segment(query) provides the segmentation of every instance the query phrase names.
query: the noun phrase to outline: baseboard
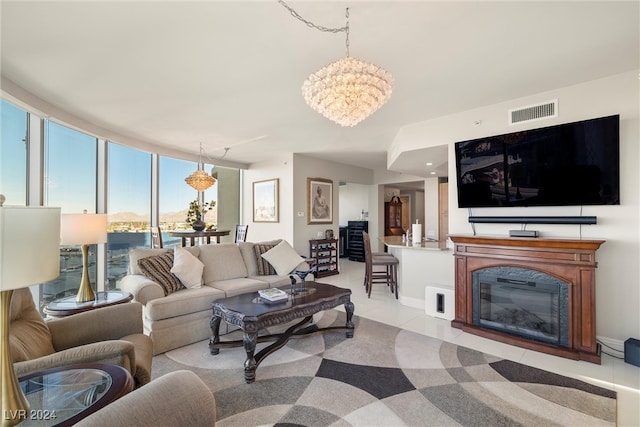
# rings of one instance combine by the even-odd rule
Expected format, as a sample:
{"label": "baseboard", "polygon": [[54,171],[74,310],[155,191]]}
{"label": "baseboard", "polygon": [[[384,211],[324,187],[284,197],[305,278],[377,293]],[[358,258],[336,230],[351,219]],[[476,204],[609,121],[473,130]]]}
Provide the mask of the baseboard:
{"label": "baseboard", "polygon": [[611,351],[615,351],[620,353],[624,353],[624,341],[614,339],[606,337],[598,336],[596,338],[598,342],[602,343],[606,347],[601,350],[607,353]]}
{"label": "baseboard", "polygon": [[399,296],[399,302],[403,305],[404,305],[422,310],[424,310],[425,304],[425,300],[423,299],[414,298],[410,297]]}

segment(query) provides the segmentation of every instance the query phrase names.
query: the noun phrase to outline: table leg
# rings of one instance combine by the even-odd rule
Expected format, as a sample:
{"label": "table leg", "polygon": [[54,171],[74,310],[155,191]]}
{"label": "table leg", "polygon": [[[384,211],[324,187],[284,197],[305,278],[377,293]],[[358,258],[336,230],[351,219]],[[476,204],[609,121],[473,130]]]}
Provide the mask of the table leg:
{"label": "table leg", "polygon": [[186,245],[186,237],[181,237],[181,243],[182,247],[185,247]]}
{"label": "table leg", "polygon": [[210,324],[212,335],[209,341],[210,354],[215,355],[219,354],[219,347],[216,345],[219,341],[219,328],[221,320],[221,316],[213,314],[210,320]]}
{"label": "table leg", "polygon": [[218,236],[220,235],[216,236],[216,243],[219,244],[220,242],[220,236]]}
{"label": "table leg", "polygon": [[210,244],[211,238],[208,234],[206,237],[206,243],[209,244]]}
{"label": "table leg", "polygon": [[344,304],[344,305],[346,313],[346,326],[347,330],[346,334],[346,338],[352,338],[354,334],[354,325],[352,321],[352,319],[354,312],[354,304],[350,301]]}
{"label": "table leg", "polygon": [[257,365],[255,358],[255,349],[257,341],[257,332],[251,332],[245,331],[243,339],[244,345],[245,350],[247,357],[244,364],[245,383],[251,383],[255,381]]}

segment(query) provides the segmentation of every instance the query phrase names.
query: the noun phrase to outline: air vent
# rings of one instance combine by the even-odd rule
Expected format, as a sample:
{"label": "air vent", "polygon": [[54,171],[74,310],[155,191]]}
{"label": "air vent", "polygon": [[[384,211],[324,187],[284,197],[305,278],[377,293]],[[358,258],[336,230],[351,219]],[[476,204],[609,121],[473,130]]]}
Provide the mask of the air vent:
{"label": "air vent", "polygon": [[558,116],[558,99],[549,101],[543,103],[509,110],[508,117],[509,125],[519,124],[520,123],[539,120]]}

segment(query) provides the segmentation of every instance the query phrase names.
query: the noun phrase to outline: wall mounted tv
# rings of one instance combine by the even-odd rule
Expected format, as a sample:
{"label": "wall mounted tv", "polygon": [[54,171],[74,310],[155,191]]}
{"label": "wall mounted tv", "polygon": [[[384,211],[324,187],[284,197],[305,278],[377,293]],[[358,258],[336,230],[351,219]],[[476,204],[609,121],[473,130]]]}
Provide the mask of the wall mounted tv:
{"label": "wall mounted tv", "polygon": [[458,197],[459,207],[529,206],[618,205],[619,201],[619,115],[605,117],[459,142],[455,143]]}

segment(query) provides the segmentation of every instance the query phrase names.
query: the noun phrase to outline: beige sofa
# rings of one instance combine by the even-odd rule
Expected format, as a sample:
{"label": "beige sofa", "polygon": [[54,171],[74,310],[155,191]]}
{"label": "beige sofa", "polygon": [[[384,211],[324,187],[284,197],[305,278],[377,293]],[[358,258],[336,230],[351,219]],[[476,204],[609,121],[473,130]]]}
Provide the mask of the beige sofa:
{"label": "beige sofa", "polygon": [[[132,293],[135,300],[143,305],[143,318],[144,332],[151,337],[155,354],[204,340],[211,336],[209,322],[212,314],[211,305],[214,300],[273,287],[289,288],[291,281],[288,274],[260,274],[265,268],[263,264],[259,269],[259,252],[279,244],[280,240],[256,243],[247,242],[204,245],[186,248],[204,264],[201,287],[181,289],[165,296],[165,292],[160,285],[142,274],[138,266],[138,259],[168,253],[174,249],[135,249],[130,252],[129,274],[123,278],[120,285],[121,289]],[[309,267],[300,256],[300,264],[293,270],[305,270]]]}

